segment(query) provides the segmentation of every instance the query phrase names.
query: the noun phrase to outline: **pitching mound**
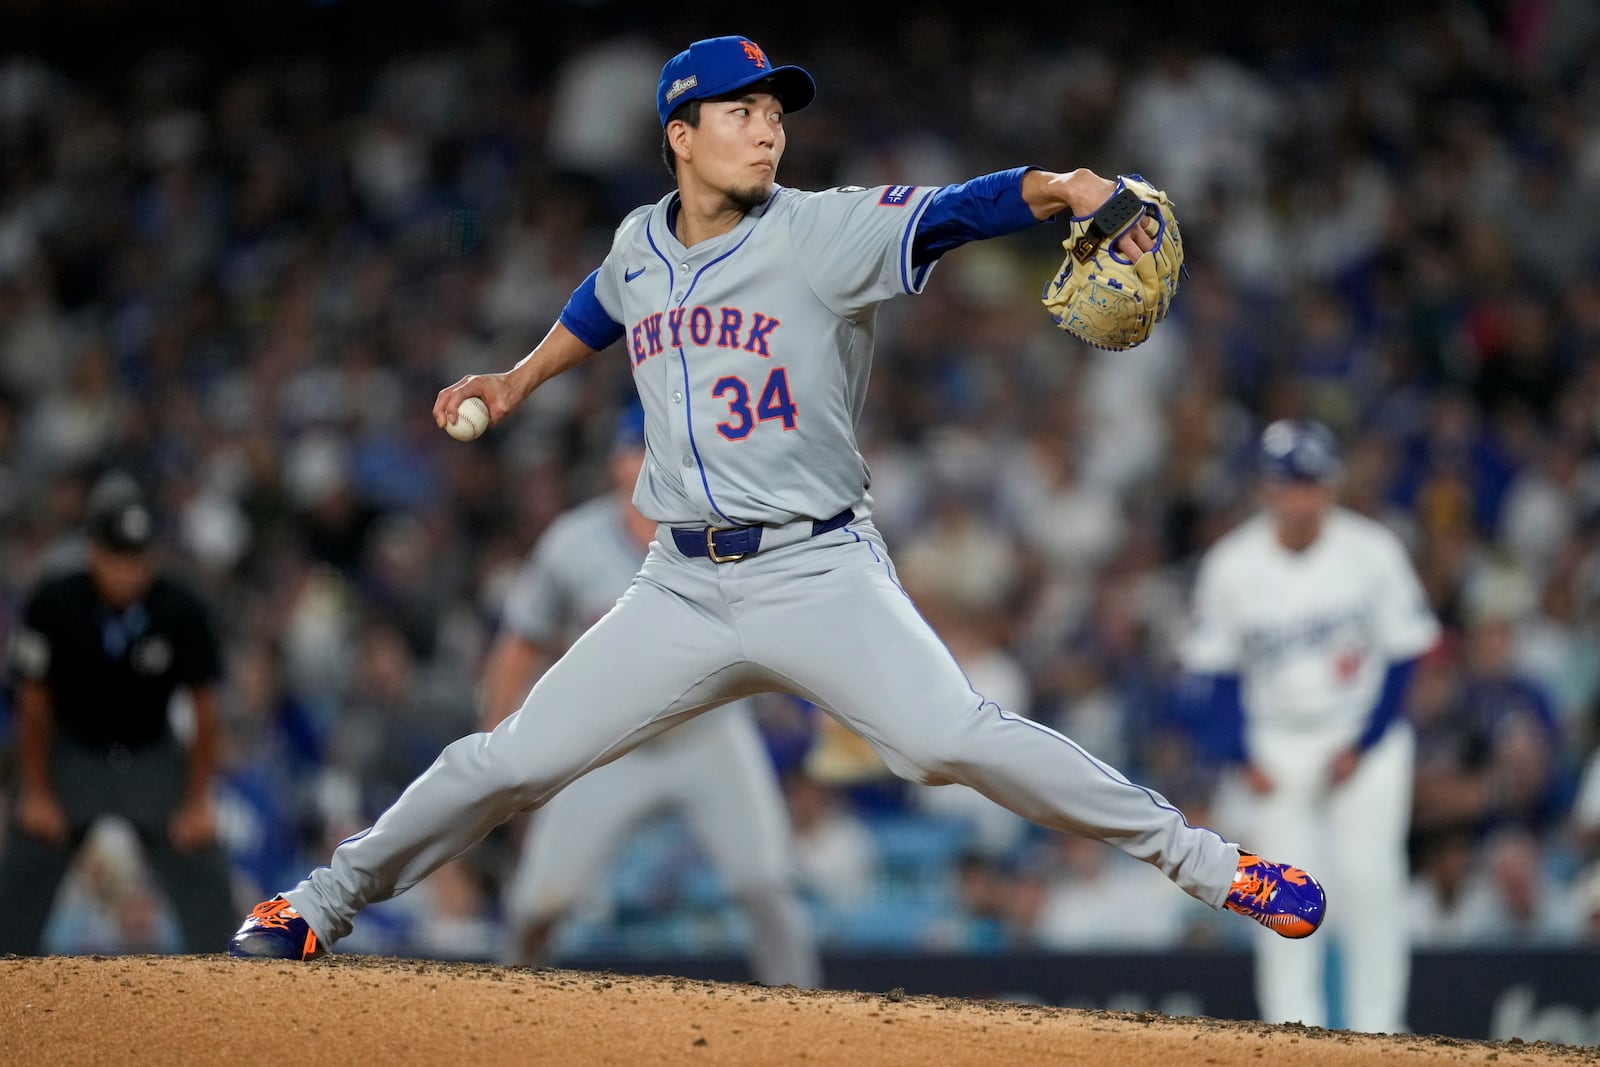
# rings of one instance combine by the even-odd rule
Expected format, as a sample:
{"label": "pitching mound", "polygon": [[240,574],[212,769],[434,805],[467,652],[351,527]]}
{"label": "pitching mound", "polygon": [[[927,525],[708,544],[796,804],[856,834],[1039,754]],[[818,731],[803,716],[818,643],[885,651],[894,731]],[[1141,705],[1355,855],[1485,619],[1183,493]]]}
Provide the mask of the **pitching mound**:
{"label": "pitching mound", "polygon": [[244,961],[220,957],[18,957],[0,959],[0,1062],[32,1065],[145,1063],[170,1065],[337,1063],[368,1067],[428,1064],[780,1064],[1104,1065],[1108,1063],[1358,1065],[1464,1062],[1509,1066],[1600,1063],[1597,1050],[1517,1042],[1494,1044],[1445,1038],[1363,1036],[1316,1029],[906,996],[793,990],[686,980],[339,956],[310,964]]}

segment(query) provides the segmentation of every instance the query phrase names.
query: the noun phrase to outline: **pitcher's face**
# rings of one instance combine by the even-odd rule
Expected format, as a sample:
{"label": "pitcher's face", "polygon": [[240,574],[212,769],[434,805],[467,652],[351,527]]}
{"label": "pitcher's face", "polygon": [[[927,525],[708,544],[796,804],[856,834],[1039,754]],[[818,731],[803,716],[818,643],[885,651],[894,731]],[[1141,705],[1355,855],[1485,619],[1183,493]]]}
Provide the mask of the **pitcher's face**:
{"label": "pitcher's face", "polygon": [[685,127],[687,160],[681,174],[689,181],[722,193],[745,211],[760,205],[771,197],[777,168],[786,144],[782,103],[770,93],[752,92],[734,99],[705,101],[701,106],[699,126]]}

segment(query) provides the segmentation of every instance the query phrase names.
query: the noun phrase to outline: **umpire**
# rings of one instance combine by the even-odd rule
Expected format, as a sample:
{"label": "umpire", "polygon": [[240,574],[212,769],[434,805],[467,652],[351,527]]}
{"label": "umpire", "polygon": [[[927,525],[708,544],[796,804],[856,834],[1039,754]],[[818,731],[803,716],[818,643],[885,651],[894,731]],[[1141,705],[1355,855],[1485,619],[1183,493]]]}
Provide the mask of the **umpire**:
{"label": "umpire", "polygon": [[[89,499],[86,563],[44,578],[27,599],[9,652],[17,710],[17,791],[12,822],[0,861],[0,953],[37,954],[56,891],[95,821],[114,814],[132,823],[149,865],[173,905],[188,951],[201,951],[226,939],[234,924],[227,865],[218,843],[210,794],[216,757],[221,659],[217,634],[198,596],[160,572],[152,559],[153,517],[142,497],[130,486],[101,484]],[[178,690],[187,688],[193,708],[194,735],[186,746],[173,734],[168,708]]]}

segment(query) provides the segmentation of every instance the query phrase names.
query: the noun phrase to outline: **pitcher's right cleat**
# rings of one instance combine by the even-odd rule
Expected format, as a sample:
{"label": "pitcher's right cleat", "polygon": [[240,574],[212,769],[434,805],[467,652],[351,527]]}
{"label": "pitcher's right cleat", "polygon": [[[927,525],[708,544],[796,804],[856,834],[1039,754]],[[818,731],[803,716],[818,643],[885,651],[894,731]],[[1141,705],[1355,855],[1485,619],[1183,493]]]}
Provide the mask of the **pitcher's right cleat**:
{"label": "pitcher's right cleat", "polygon": [[1264,860],[1254,854],[1241,852],[1232,887],[1224,904],[1226,909],[1250,918],[1283,937],[1294,939],[1303,938],[1315,932],[1323,921],[1326,909],[1326,895],[1315,879],[1299,868]]}
{"label": "pitcher's right cleat", "polygon": [[256,906],[229,943],[229,954],[235,957],[281,959],[309,961],[325,955],[327,951],[305,919],[282,897],[275,897]]}

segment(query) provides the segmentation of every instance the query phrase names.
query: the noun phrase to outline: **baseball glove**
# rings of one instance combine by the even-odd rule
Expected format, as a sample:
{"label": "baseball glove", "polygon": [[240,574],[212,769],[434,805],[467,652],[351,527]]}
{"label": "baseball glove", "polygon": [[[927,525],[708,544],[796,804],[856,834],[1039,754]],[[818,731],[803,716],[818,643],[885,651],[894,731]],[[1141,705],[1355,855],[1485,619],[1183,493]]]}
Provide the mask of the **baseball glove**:
{"label": "baseball glove", "polygon": [[[1062,246],[1069,252],[1058,274],[1044,286],[1043,302],[1058,328],[1097,348],[1125,351],[1143,342],[1166,314],[1179,285],[1184,260],[1180,230],[1167,195],[1136,175],[1120,175],[1115,192],[1092,215],[1070,218],[1070,233]],[[1116,240],[1134,225],[1141,225],[1154,241],[1153,247],[1131,264],[1115,247]]]}

